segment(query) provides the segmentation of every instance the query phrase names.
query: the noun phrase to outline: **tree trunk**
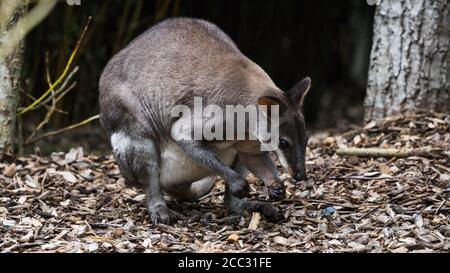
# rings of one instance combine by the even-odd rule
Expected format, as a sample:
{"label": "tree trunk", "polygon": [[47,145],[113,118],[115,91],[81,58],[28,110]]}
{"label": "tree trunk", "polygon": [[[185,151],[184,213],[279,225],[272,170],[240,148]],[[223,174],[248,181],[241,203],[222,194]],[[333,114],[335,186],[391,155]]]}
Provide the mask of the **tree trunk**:
{"label": "tree trunk", "polygon": [[[0,153],[12,153],[14,148],[16,117],[16,112],[18,107],[21,73],[22,75],[23,55],[23,44],[22,42],[12,50],[13,51],[4,58],[0,60]],[[25,4],[20,4],[13,12],[11,16],[3,26],[0,26],[0,46],[7,42],[4,38],[8,30],[11,29],[24,14],[26,10]],[[6,4],[3,0],[1,4]]]}
{"label": "tree trunk", "polygon": [[365,101],[365,121],[379,119],[387,116],[405,112],[432,111],[450,113],[450,12],[450,0],[381,0],[375,15],[374,34],[367,93]]}

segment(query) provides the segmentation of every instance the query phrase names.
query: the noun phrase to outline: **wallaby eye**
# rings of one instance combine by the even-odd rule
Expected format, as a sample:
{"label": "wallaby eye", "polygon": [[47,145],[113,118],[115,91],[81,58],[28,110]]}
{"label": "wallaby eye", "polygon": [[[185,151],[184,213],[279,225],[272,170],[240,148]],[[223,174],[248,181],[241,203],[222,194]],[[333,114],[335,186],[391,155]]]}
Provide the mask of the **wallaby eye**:
{"label": "wallaby eye", "polygon": [[288,149],[289,147],[290,146],[288,141],[284,139],[280,139],[279,142],[279,147],[282,149]]}

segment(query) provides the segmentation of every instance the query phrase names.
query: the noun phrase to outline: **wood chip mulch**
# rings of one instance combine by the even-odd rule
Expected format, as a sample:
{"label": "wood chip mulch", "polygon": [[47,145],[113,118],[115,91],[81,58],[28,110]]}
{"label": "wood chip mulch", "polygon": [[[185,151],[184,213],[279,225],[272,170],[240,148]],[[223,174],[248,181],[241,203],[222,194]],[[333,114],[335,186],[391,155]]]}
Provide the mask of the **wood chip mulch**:
{"label": "wood chip mulch", "polygon": [[[339,135],[320,133],[311,137],[307,155],[308,181],[296,184],[284,173],[280,174],[287,187],[287,199],[276,204],[288,220],[279,224],[270,224],[257,214],[231,218],[222,205],[223,182],[219,180],[212,193],[198,201],[189,203],[169,201],[169,207],[180,212],[185,217],[174,226],[154,225],[149,222],[143,192],[137,189],[126,188],[112,157],[84,154],[81,148],[73,149],[67,153],[53,153],[50,157],[30,156],[14,158],[4,157],[0,162],[0,252],[450,252],[450,116],[438,114],[418,114],[387,119],[378,123],[371,122],[365,127]],[[399,159],[340,157],[335,154],[336,149],[346,147],[417,148],[434,148],[440,151],[429,157],[412,157]],[[252,198],[264,200],[267,196],[265,187],[253,176],[249,176]]]}

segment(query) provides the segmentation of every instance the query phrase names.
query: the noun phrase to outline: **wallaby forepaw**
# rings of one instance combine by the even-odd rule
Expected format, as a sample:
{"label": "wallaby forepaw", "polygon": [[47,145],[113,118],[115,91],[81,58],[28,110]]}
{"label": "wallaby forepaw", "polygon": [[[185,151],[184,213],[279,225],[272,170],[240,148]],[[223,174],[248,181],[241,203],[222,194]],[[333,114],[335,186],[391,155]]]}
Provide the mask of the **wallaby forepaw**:
{"label": "wallaby forepaw", "polygon": [[276,183],[276,184],[269,186],[268,189],[269,198],[276,201],[284,199],[286,195],[286,191],[284,185],[281,183]]}
{"label": "wallaby forepaw", "polygon": [[283,215],[280,211],[270,204],[261,202],[260,206],[259,211],[267,220],[271,222],[276,223],[280,222],[284,220],[284,216]]}
{"label": "wallaby forepaw", "polygon": [[160,224],[158,223],[169,225],[171,225],[177,221],[178,217],[178,215],[173,211],[162,205],[159,205],[154,208],[148,210],[152,221],[155,224]]}
{"label": "wallaby forepaw", "polygon": [[267,216],[265,216],[267,220],[273,223],[278,223],[282,222],[286,219],[283,214],[279,211],[275,209],[275,212],[274,212]]}
{"label": "wallaby forepaw", "polygon": [[246,203],[243,203],[244,209],[248,211],[249,212],[258,212],[264,216],[267,220],[271,222],[276,223],[283,221],[285,219],[282,213],[271,204],[269,203],[258,201],[246,201]]}

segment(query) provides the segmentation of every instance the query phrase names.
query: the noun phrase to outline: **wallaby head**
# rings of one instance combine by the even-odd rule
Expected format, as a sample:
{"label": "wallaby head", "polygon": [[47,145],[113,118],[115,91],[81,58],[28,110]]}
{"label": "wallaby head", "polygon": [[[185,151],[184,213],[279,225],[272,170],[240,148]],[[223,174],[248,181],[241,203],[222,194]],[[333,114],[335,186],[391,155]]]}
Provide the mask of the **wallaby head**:
{"label": "wallaby head", "polygon": [[304,79],[287,92],[285,93],[284,97],[276,97],[266,96],[259,98],[258,103],[261,105],[279,105],[280,113],[279,138],[279,144],[277,154],[281,164],[287,169],[292,177],[297,181],[306,180],[307,178],[305,164],[305,159],[306,147],[308,139],[305,126],[305,121],[303,113],[303,105],[304,99],[311,86],[311,80],[309,77]]}

